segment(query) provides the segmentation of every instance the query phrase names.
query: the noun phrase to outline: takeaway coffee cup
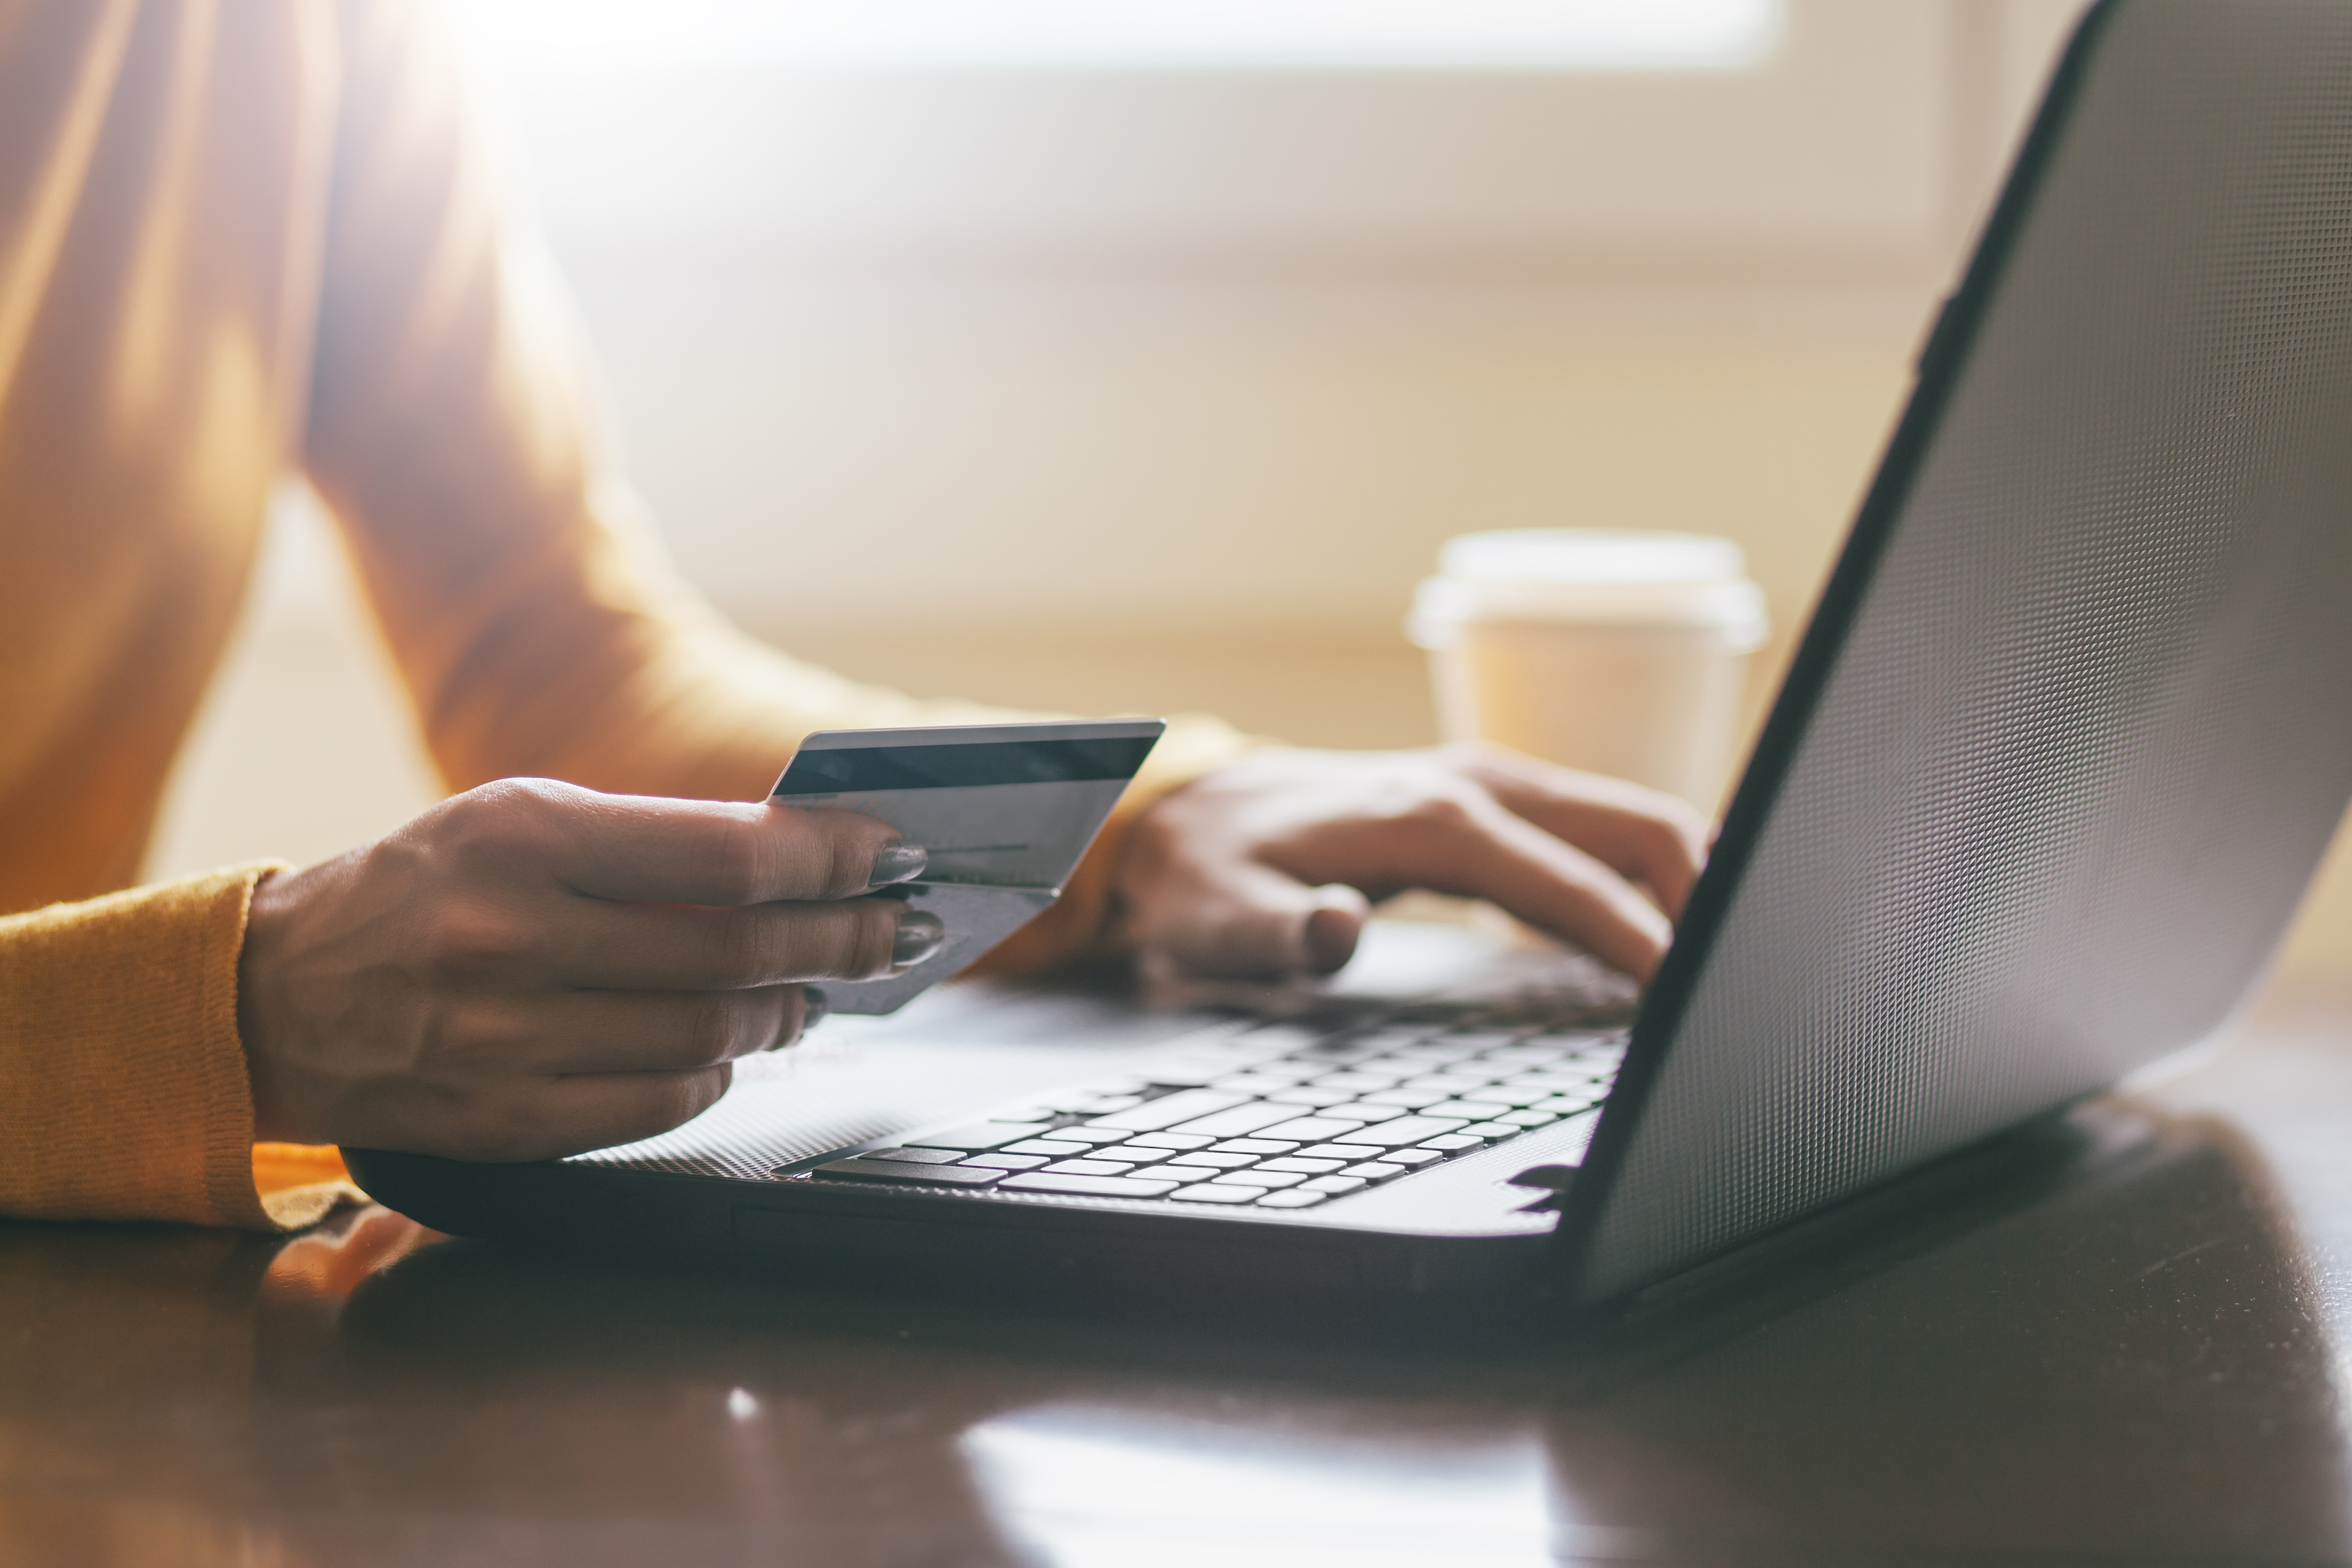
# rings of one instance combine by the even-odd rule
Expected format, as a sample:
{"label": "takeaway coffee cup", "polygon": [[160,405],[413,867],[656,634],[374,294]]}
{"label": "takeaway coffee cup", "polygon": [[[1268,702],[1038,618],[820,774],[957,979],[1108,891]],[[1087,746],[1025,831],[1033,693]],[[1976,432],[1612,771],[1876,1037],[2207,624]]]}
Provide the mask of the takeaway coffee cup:
{"label": "takeaway coffee cup", "polygon": [[1745,575],[1744,556],[1728,539],[1675,533],[1560,529],[1477,533],[1456,538],[1443,548],[1439,574],[1421,583],[1408,623],[1409,635],[1429,653],[1441,730],[1448,740],[1485,739],[1576,768],[1633,779],[1712,810],[1725,784],[1749,657],[1768,631],[1761,592]]}

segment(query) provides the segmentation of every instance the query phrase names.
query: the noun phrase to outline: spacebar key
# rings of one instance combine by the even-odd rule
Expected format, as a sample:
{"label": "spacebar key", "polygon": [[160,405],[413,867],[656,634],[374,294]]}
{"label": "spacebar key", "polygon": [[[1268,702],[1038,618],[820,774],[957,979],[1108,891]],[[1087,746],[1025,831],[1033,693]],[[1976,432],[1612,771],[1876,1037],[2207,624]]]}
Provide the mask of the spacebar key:
{"label": "spacebar key", "polygon": [[993,1185],[1004,1173],[1000,1170],[854,1156],[816,1166],[816,1174],[834,1177],[942,1186],[977,1186]]}
{"label": "spacebar key", "polygon": [[1028,1173],[1011,1176],[999,1184],[1000,1190],[1023,1190],[1116,1197],[1156,1197],[1173,1190],[1180,1183],[1139,1178]]}

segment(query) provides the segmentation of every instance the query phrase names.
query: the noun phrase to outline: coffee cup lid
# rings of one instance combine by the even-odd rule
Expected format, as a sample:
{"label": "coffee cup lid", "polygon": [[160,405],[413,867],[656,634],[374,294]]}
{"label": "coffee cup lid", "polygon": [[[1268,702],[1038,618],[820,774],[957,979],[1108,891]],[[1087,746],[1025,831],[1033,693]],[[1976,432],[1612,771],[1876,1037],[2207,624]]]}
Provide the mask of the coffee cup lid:
{"label": "coffee cup lid", "polygon": [[1721,538],[1663,531],[1576,529],[1526,529],[1473,533],[1450,539],[1441,550],[1440,572],[1461,581],[1520,584],[1545,583],[1585,585],[1685,583],[1738,580],[1745,577],[1745,558],[1738,544]]}
{"label": "coffee cup lid", "polygon": [[1466,535],[1447,543],[1441,555],[1442,574],[1421,583],[1407,629],[1413,641],[1429,649],[1451,646],[1463,624],[1504,622],[1592,622],[1710,631],[1732,652],[1748,652],[1762,643],[1768,628],[1761,591],[1744,576],[1744,556],[1730,540],[1686,534],[1591,530],[1522,530]]}

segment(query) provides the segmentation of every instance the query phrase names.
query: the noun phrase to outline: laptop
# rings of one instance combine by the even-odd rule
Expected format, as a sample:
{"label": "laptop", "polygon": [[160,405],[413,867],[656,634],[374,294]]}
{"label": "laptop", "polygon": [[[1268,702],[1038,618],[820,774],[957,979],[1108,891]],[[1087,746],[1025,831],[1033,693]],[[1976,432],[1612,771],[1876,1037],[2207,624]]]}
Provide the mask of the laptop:
{"label": "laptop", "polygon": [[2310,0],[2104,0],[2079,26],[1971,260],[1919,353],[1915,388],[1749,762],[1665,965],[1639,1003],[1586,959],[1448,950],[1443,936],[1379,933],[1339,987],[1279,1010],[1149,1011],[1118,998],[950,986],[865,1033],[836,1033],[742,1075],[712,1112],[662,1138],[548,1164],[471,1166],[409,1154],[346,1150],[356,1179],[383,1203],[447,1232],[772,1268],[798,1277],[1102,1284],[1158,1293],[1243,1287],[1305,1299],[1622,1299],[1766,1240],[2021,1124],[2047,1117],[2215,1034],[2265,968],[2352,791],[2352,7]]}

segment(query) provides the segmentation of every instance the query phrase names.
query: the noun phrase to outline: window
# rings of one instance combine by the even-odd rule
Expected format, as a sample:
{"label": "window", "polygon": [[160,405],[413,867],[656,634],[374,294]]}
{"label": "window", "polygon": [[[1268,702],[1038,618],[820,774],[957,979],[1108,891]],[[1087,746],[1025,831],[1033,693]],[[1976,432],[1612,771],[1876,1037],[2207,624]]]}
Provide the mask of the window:
{"label": "window", "polygon": [[472,21],[492,50],[510,57],[610,67],[658,62],[716,62],[807,66],[1218,68],[1717,69],[1751,65],[1769,55],[1780,31],[1780,0],[474,0]]}

